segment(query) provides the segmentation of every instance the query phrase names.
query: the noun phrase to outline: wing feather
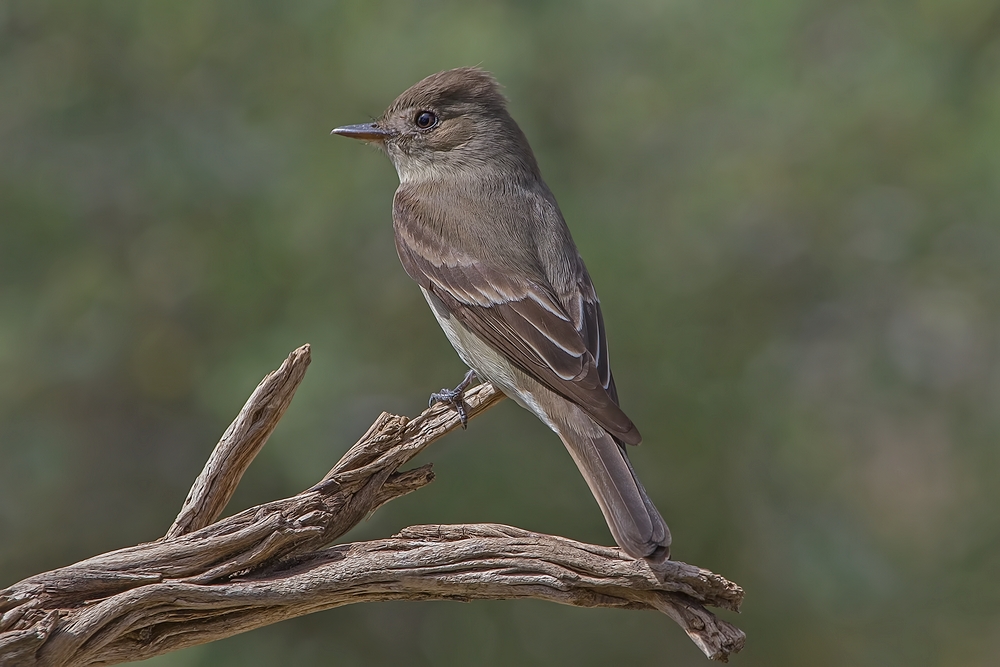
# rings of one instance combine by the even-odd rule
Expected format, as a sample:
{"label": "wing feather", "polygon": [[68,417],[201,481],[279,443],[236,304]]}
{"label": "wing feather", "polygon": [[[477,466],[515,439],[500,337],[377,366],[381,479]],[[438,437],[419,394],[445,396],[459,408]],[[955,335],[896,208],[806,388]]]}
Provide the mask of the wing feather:
{"label": "wing feather", "polygon": [[530,277],[515,271],[504,270],[484,259],[470,256],[453,247],[445,248],[443,242],[425,230],[431,220],[422,219],[420,207],[397,193],[394,210],[397,249],[404,267],[411,278],[435,295],[454,317],[531,377],[580,406],[613,436],[625,443],[637,444],[641,438],[633,423],[619,407],[609,365],[601,312],[595,291],[585,270],[581,274],[576,294],[560,301],[551,285],[541,277]]}

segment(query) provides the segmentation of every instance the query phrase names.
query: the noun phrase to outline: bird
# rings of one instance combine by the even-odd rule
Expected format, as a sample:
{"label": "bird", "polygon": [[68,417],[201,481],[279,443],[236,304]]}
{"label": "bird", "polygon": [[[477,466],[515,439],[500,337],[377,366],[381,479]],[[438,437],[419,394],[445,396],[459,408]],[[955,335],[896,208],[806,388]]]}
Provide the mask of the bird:
{"label": "bird", "polygon": [[404,270],[418,285],[446,336],[470,371],[457,387],[431,396],[455,405],[464,424],[461,394],[474,376],[489,382],[536,416],[560,438],[592,491],[618,546],[630,557],[661,565],[670,558],[671,532],[632,468],[625,447],[642,441],[637,428],[621,408],[610,366],[603,314],[594,285],[553,194],[545,183],[528,140],[507,109],[507,101],[495,76],[479,67],[464,67],[431,74],[406,90],[374,122],[336,127],[331,133],[377,145],[388,155],[400,179],[391,205],[395,243]]}

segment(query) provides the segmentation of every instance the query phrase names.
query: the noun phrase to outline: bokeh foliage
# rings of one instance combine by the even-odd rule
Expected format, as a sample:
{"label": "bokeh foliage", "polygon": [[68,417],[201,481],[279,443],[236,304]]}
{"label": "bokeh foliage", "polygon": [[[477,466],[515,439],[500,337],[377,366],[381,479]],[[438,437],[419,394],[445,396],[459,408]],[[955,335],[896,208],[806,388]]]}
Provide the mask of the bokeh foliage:
{"label": "bokeh foliage", "polygon": [[[327,133],[335,125],[368,120],[417,78],[448,67],[478,63],[497,74],[561,204],[602,296],[623,405],[646,436],[635,463],[674,532],[676,557],[720,572],[746,587],[744,665],[993,665],[1000,662],[1000,482],[1000,7],[984,0],[456,2],[0,1],[0,584],[163,534],[215,440],[261,376],[303,341],[314,345],[314,363],[291,411],[241,486],[234,509],[297,492],[322,475],[381,409],[416,414],[430,391],[455,383],[464,371],[395,257],[388,212],[396,178],[385,157]],[[706,664],[675,626],[656,615],[507,602],[380,604],[335,610],[156,659],[155,665],[390,664]],[[380,510],[351,537],[384,536],[409,523],[495,521],[609,544],[600,513],[555,437],[509,402],[431,450],[439,477],[432,486]]]}

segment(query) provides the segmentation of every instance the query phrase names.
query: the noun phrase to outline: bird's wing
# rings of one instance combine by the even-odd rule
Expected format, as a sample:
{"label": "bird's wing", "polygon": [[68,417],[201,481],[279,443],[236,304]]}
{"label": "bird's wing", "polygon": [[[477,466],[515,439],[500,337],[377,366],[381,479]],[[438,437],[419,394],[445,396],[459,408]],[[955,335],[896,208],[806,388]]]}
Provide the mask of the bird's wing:
{"label": "bird's wing", "polygon": [[617,395],[609,366],[603,320],[595,292],[588,276],[583,272],[576,295],[577,312],[570,313],[562,306],[547,282],[500,269],[490,263],[445,246],[441,240],[426,232],[418,206],[401,205],[398,195],[394,213],[397,249],[405,271],[419,284],[438,298],[451,315],[531,377],[579,406],[613,436],[628,444],[637,444],[642,439],[635,426],[617,404]]}

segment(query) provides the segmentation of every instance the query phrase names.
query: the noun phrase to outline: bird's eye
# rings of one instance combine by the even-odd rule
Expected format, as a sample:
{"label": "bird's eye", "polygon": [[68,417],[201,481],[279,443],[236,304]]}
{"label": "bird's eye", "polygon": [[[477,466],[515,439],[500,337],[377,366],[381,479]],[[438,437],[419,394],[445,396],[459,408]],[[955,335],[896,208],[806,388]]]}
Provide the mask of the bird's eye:
{"label": "bird's eye", "polygon": [[437,122],[437,118],[435,114],[429,111],[419,111],[415,117],[414,122],[417,127],[421,129],[428,129],[434,126]]}

